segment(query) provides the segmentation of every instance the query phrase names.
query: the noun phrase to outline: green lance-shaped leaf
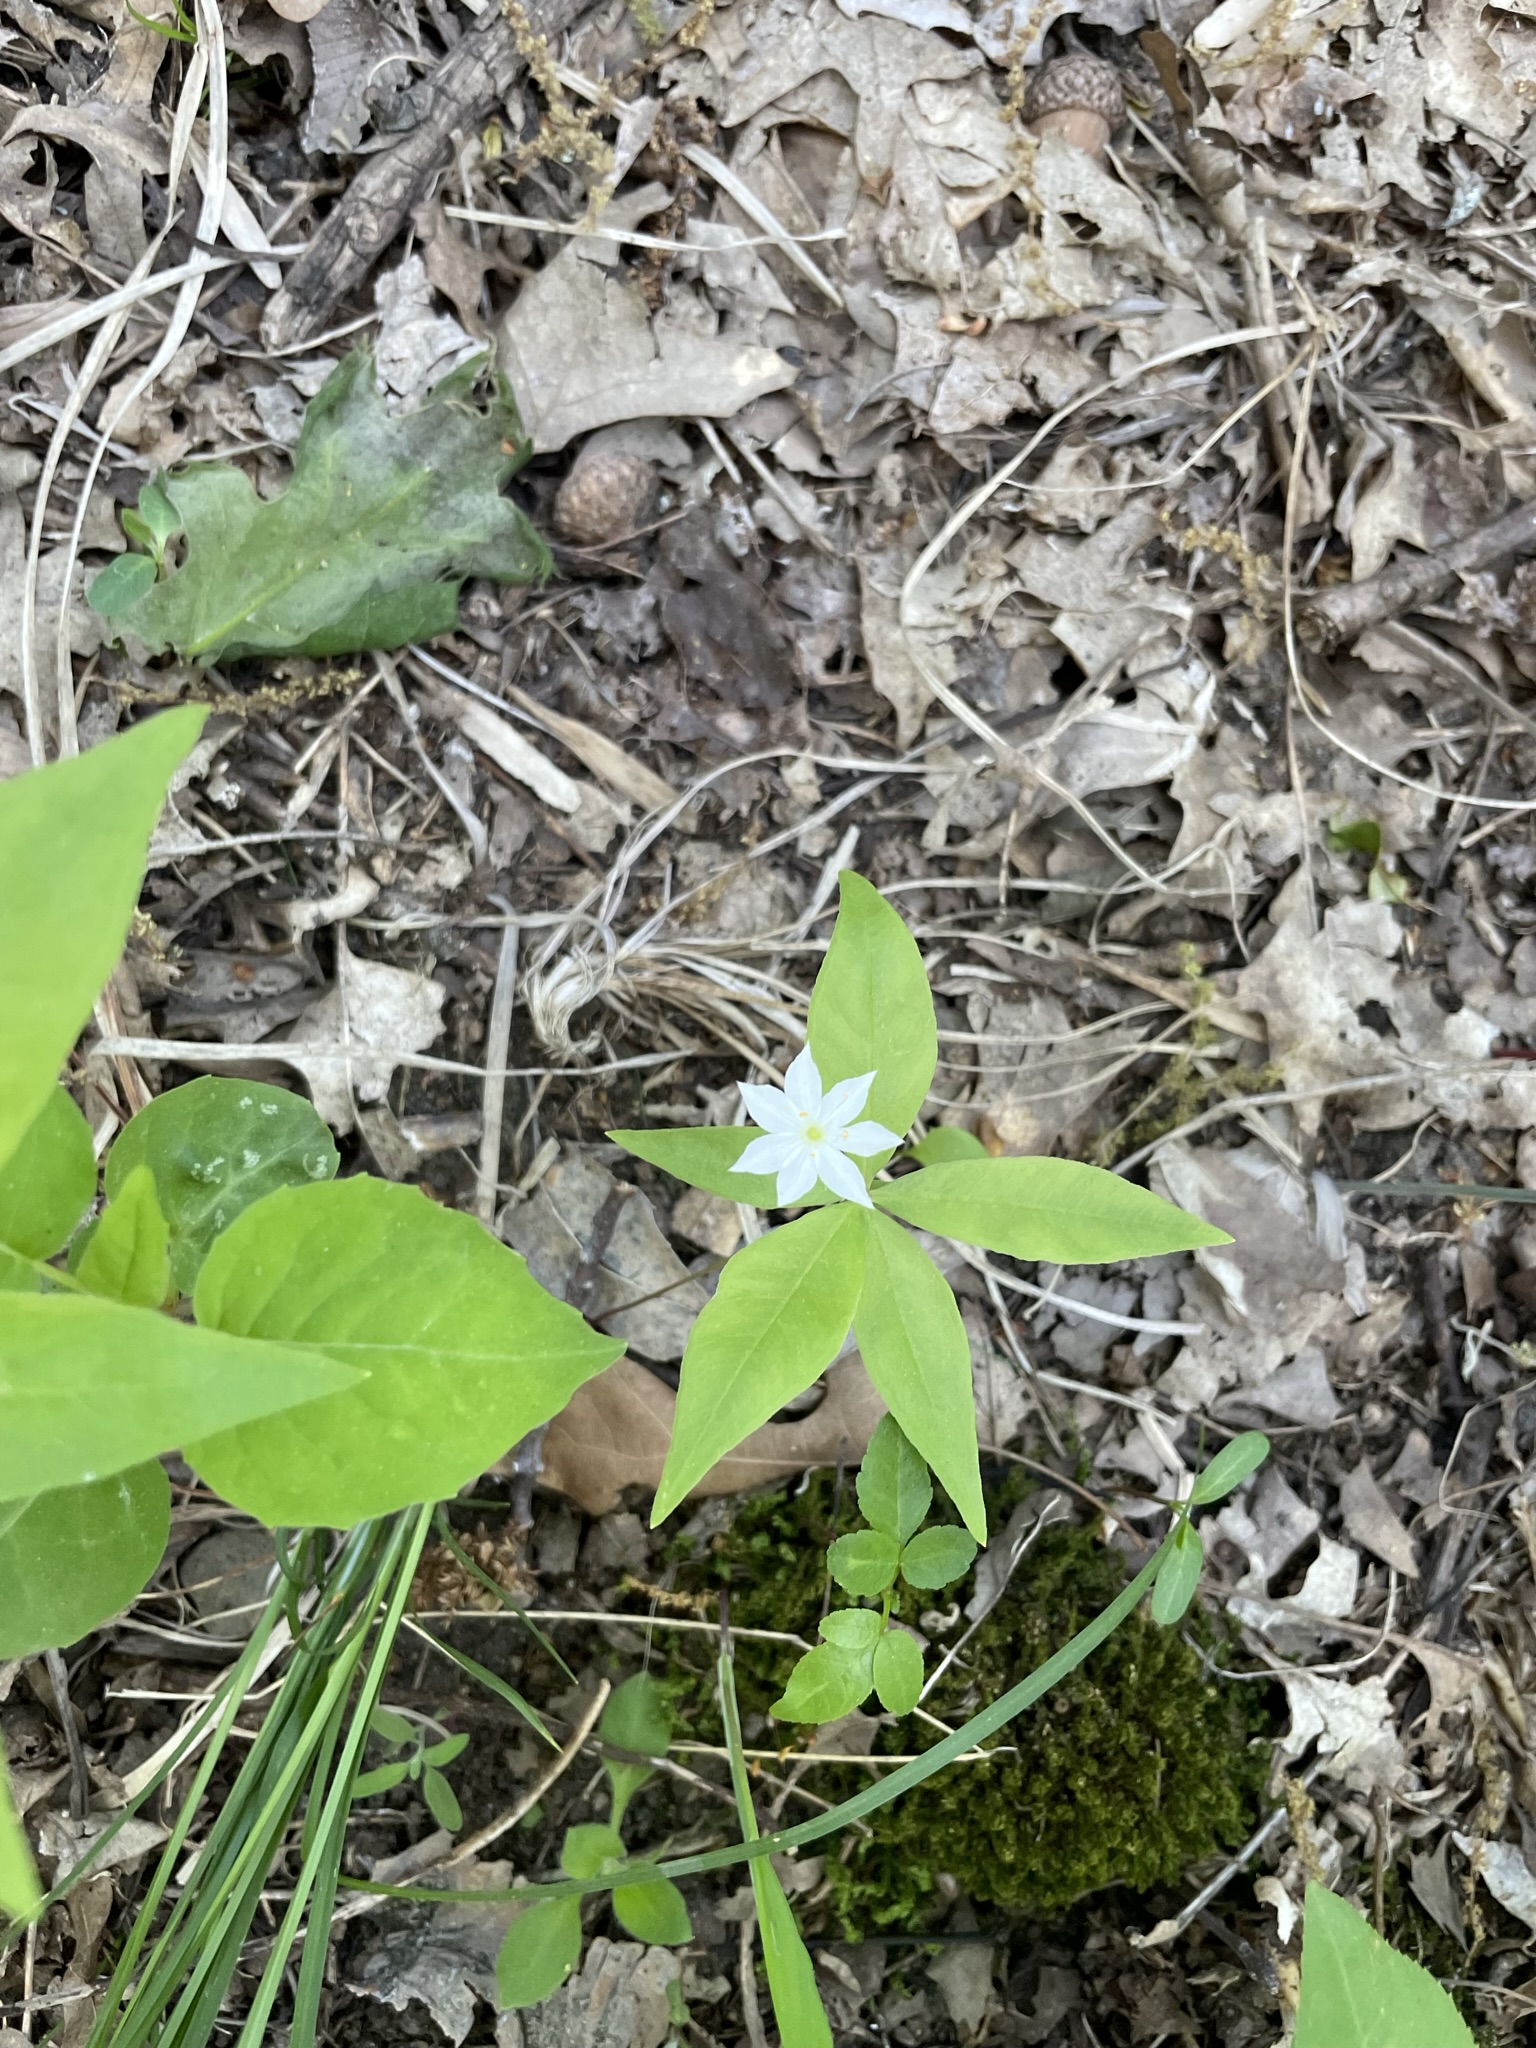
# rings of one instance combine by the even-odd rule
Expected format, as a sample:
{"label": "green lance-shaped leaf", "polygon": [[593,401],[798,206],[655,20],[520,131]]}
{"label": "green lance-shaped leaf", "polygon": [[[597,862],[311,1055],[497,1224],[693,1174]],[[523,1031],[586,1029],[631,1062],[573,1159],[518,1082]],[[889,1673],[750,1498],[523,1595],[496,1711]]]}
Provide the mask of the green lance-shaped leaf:
{"label": "green lance-shaped leaf", "polygon": [[626,1932],[636,1940],[655,1945],[679,1946],[692,1940],[693,1931],[685,1900],[677,1886],[665,1878],[653,1877],[645,1881],[617,1886],[611,1896],[614,1915]]}
{"label": "green lance-shaped leaf", "polygon": [[439,1769],[428,1767],[422,1773],[422,1793],[430,1814],[440,1827],[456,1833],[463,1825],[462,1809],[452,1786]]}
{"label": "green lance-shaped leaf", "polygon": [[27,1657],[75,1642],[128,1605],[159,1566],[169,1532],[169,1486],[160,1464],[150,1461],[102,1480],[0,1504],[0,1659]]}
{"label": "green lance-shaped leaf", "polygon": [[864,1285],[854,1315],[855,1334],[869,1375],[910,1443],[936,1474],[977,1539],[985,1541],[986,1521],[980,1481],[969,1342],[951,1287],[916,1240],[882,1213],[861,1210],[866,1229]]}
{"label": "green lance-shaped leaf", "polygon": [[1392,1949],[1353,1907],[1319,1884],[1310,1883],[1306,1891],[1300,1998],[1293,2048],[1473,2048],[1473,2036],[1450,1997],[1426,1969]]}
{"label": "green lance-shaped leaf", "polygon": [[928,1467],[904,1435],[893,1416],[886,1415],[877,1424],[861,1463],[857,1481],[857,1496],[860,1509],[869,1525],[902,1544],[920,1527],[932,1502],[932,1486]]}
{"label": "green lance-shaped leaf", "polygon": [[1175,1533],[1174,1547],[1162,1563],[1153,1587],[1150,1603],[1151,1617],[1162,1626],[1170,1626],[1182,1618],[1195,1596],[1203,1565],[1203,1544],[1192,1523],[1183,1520]]}
{"label": "green lance-shaped leaf", "polygon": [[827,1550],[828,1569],[835,1581],[846,1591],[858,1598],[873,1597],[883,1594],[894,1583],[899,1566],[900,1548],[894,1538],[879,1530],[869,1529],[853,1532],[835,1540]]}
{"label": "green lance-shaped leaf", "polygon": [[912,1586],[925,1590],[934,1590],[952,1583],[964,1575],[974,1561],[977,1549],[976,1542],[967,1531],[950,1526],[941,1526],[918,1532],[903,1549],[900,1562],[901,1574]]}
{"label": "green lance-shaped leaf", "polygon": [[468,1216],[443,1210],[416,1189],[360,1177],[278,1190],[244,1212],[214,1243],[198,1277],[193,1306],[199,1325],[290,1345],[364,1370],[367,1376],[288,1421],[280,1415],[186,1445],[187,1456],[214,1490],[270,1525],[349,1525],[420,1501],[446,1498],[564,1406],[575,1388],[614,1361],[623,1344],[589,1329],[574,1310],[543,1292],[522,1261]]}
{"label": "green lance-shaped leaf", "polygon": [[75,1272],[82,1285],[96,1295],[142,1307],[162,1307],[171,1291],[168,1227],[157,1203],[154,1178],[147,1167],[140,1167],[123,1179],[118,1193],[98,1219]]}
{"label": "green lance-shaped leaf", "polygon": [[840,1203],[805,1216],[752,1242],[728,1261],[715,1294],[696,1319],[683,1357],[674,1432],[653,1511],[653,1523],[661,1521],[719,1459],[812,1382],[837,1354],[848,1332],[863,1275],[862,1210]]}
{"label": "green lance-shaped leaf", "polygon": [[206,661],[264,654],[329,655],[397,645],[445,631],[455,623],[458,583],[466,575],[529,583],[548,573],[548,553],[524,513],[501,489],[528,452],[508,389],[500,379],[483,404],[473,396],[479,362],[442,381],[415,413],[392,414],[376,389],[371,356],[359,349],[341,362],[308,406],[287,490],[264,501],[241,469],[202,464],[157,482],[185,536],[182,565],[133,594],[122,574],[91,586],[89,602],[150,647]]}
{"label": "green lance-shaped leaf", "polygon": [[1208,1505],[1224,1498],[1264,1462],[1270,1448],[1269,1439],[1259,1431],[1247,1431],[1232,1439],[1195,1478],[1190,1497],[1191,1505]]}
{"label": "green lance-shaped leaf", "polygon": [[0,1167],[0,1289],[38,1290],[42,1283],[34,1262],[50,1258],[66,1245],[95,1193],[96,1169],[90,1127],[66,1090],[54,1087],[8,1159]]}
{"label": "green lance-shaped leaf", "polygon": [[911,1148],[911,1156],[923,1166],[985,1159],[989,1156],[985,1146],[974,1134],[960,1127],[938,1126]]}
{"label": "green lance-shaped leaf", "polygon": [[172,1276],[181,1292],[190,1294],[213,1239],[255,1202],[280,1188],[331,1180],[340,1160],[328,1127],[305,1097],[277,1086],[209,1075],[158,1096],[128,1123],[108,1154],[105,1182],[108,1198],[115,1198],[130,1175],[143,1166],[153,1174],[157,1196],[169,1227]]}
{"label": "green lance-shaped leaf", "polygon": [[1030,1156],[936,1165],[875,1190],[874,1199],[882,1208],[923,1229],[986,1249],[1030,1260],[1066,1264],[1100,1263],[1230,1242],[1228,1234],[1110,1172],[1071,1161]]}
{"label": "green lance-shaped leaf", "polygon": [[191,1327],[162,1314],[100,1298],[61,1294],[0,1296],[0,1502],[108,1477],[213,1430],[239,1430],[286,1408],[328,1397],[359,1378],[351,1368],[320,1353]]}
{"label": "green lance-shaped leaf", "polygon": [[573,1896],[536,1902],[522,1909],[512,1922],[498,1954],[496,1969],[498,2003],[503,2010],[528,2008],[542,2003],[565,1981],[580,1959],[582,1933],[579,1900]]}
{"label": "green lance-shaped leaf", "polygon": [[16,776],[0,786],[0,1165],[6,1161],[49,1100],[64,1062],[120,954],[139,892],[146,849],[173,772],[195,741],[206,713],[200,708],[182,708],[150,719],[73,759]]}
{"label": "green lance-shaped leaf", "polygon": [[904,1630],[892,1627],[887,1629],[876,1646],[873,1657],[873,1681],[877,1696],[887,1712],[905,1716],[917,1706],[921,1694],[923,1678],[923,1651],[916,1638]]}
{"label": "green lance-shaped leaf", "polygon": [[769,1861],[764,1857],[752,1861],[751,1873],[766,1971],[781,2043],[787,2048],[834,2048],[831,2030],[817,1990],[814,1967],[781,1882]]}
{"label": "green lance-shaped leaf", "polygon": [[13,1800],[3,1747],[0,1747],[0,1917],[22,1921],[35,1918],[43,1896],[24,1831]]}
{"label": "green lance-shaped leaf", "polygon": [[812,994],[808,1028],[809,1045],[826,1086],[870,1071],[876,1075],[862,1115],[904,1134],[922,1107],[938,1061],[936,1023],[927,974],[918,947],[905,923],[871,884],[850,870],[840,876],[840,909],[833,936]]}
{"label": "green lance-shaped leaf", "polygon": [[[769,1209],[778,1207],[776,1176],[735,1172],[734,1161],[763,1133],[755,1127],[701,1127],[670,1130],[613,1130],[607,1136],[635,1156],[663,1169],[682,1181],[710,1193],[760,1208]],[[819,1180],[798,1206],[817,1207],[842,1199]]]}

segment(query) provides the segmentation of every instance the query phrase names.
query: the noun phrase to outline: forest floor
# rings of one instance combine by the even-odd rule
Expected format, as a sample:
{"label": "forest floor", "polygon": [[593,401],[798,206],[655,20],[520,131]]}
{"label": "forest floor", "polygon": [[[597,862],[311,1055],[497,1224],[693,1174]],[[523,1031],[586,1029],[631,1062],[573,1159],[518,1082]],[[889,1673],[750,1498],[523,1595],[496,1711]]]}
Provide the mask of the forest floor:
{"label": "forest floor", "polygon": [[[177,14],[168,0],[0,0],[0,775],[184,695],[214,710],[155,844],[134,940],[79,1069],[104,1134],[160,1089],[212,1070],[308,1087],[346,1161],[477,1213],[630,1352],[453,1517],[486,1576],[537,1611],[566,1672],[444,1551],[419,1582],[420,1620],[521,1687],[564,1739],[607,1684],[649,1667],[676,1684],[679,1748],[635,1811],[655,1842],[723,1840],[725,1776],[705,1680],[718,1585],[765,1631],[815,1629],[821,1552],[878,1409],[856,1356],[723,1469],[685,1527],[647,1528],[685,1335],[721,1261],[761,1220],[637,1165],[605,1131],[737,1121],[737,1081],[783,1074],[848,868],[868,876],[909,921],[930,968],[941,1050],[925,1123],[1129,1172],[1232,1233],[1230,1249],[1103,1268],[957,1267],[998,1536],[954,1607],[922,1618],[944,1648],[1006,1596],[1019,1643],[1063,1576],[1161,1531],[1156,1503],[1227,1433],[1263,1427],[1274,1457],[1210,1522],[1201,1611],[1165,1693],[1131,1657],[1120,1690],[1072,1709],[1106,1747],[1063,1758],[1041,1709],[1002,1796],[957,1765],[951,1816],[1034,1876],[957,1876],[934,1843],[892,1834],[886,1863],[802,1858],[797,1902],[839,2042],[1261,2047],[1282,2038],[1307,1874],[1325,1874],[1449,1983],[1487,2042],[1527,2038],[1536,2009],[1536,1343],[1536,570],[1536,354],[1536,43],[1528,13],[1458,0],[702,0],[526,0],[234,0]],[[358,345],[396,408],[491,348],[533,444],[511,489],[554,551],[541,584],[466,583],[456,630],[388,655],[182,664],[115,640],[83,592],[126,543],[119,513],[162,468],[233,462],[269,497],[287,487],[306,403]],[[761,2045],[772,2022],[751,1964],[750,1895],[699,1886],[682,1967],[593,1925],[584,1971],[538,2014],[495,2018],[495,1911],[381,1907],[338,1928],[328,2040]],[[69,1656],[87,1758],[105,1797],[233,1654],[268,1542],[180,1470],[172,1553],[140,1603]],[[155,1826],[49,1918],[27,1962],[0,1965],[0,2034],[77,2045]],[[508,1711],[414,1639],[389,1696],[472,1741],[451,1775],[472,1831],[524,1803],[544,1759]],[[801,1818],[873,1765],[817,1763],[761,1710],[794,1647],[744,1638],[763,1659],[747,1718],[766,1813]],[[67,1745],[39,1673],[0,1665],[0,1731],[37,1823],[68,1800]],[[564,1824],[604,1812],[589,1753],[473,1868],[484,1885],[551,1868]],[[402,1872],[436,1824],[408,1786],[359,1813],[354,1869]],[[1130,1750],[1168,1775],[1119,1836],[1103,1819]],[[861,1714],[821,1736],[833,1757],[896,1751],[909,1736]],[[1041,118],[1048,65],[1071,119]],[[1187,1822],[1213,1772],[1231,1795]]]}

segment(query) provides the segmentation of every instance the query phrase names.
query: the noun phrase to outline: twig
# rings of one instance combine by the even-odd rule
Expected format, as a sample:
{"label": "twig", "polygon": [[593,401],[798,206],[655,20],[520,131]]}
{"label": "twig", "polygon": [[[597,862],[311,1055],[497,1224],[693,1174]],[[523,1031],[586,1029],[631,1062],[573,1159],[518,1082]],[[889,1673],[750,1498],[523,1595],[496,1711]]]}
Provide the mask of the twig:
{"label": "twig", "polygon": [[519,927],[511,921],[503,929],[486,1036],[486,1073],[482,1101],[482,1130],[477,1172],[476,1209],[487,1228],[494,1223],[500,1169],[506,1076],[515,989]]}
{"label": "twig", "polygon": [[1460,575],[1477,571],[1505,555],[1523,556],[1536,550],[1536,504],[1536,500],[1517,507],[1442,550],[1397,561],[1374,576],[1353,584],[1337,586],[1306,599],[1300,626],[1302,639],[1325,652],[1436,597]]}

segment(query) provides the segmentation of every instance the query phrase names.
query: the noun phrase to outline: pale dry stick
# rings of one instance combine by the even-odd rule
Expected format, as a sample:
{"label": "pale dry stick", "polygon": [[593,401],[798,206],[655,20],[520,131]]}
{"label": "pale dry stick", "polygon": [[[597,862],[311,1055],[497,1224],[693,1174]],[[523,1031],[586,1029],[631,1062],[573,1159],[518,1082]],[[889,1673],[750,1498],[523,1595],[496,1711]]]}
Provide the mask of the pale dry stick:
{"label": "pale dry stick", "polygon": [[[164,272],[136,278],[93,301],[75,307],[29,336],[0,350],[0,373],[47,351],[100,322],[195,277],[204,278],[215,270],[240,267],[248,260],[242,255],[203,253]],[[296,249],[285,249],[277,253],[291,255],[299,253]]]}
{"label": "pale dry stick", "polygon": [[482,1099],[482,1129],[477,1171],[476,1210],[487,1229],[494,1225],[501,1156],[505,1093],[504,1069],[508,1058],[515,991],[519,928],[514,921],[503,926],[488,1022],[486,1040],[486,1075]]}
{"label": "pale dry stick", "polygon": [[[228,85],[222,20],[216,0],[195,0],[200,29],[196,52],[205,69],[209,103],[206,160],[198,174],[203,190],[196,232],[199,240],[212,245],[218,236],[228,187]],[[77,495],[75,514],[65,552],[62,588],[68,593],[80,548],[92,490],[112,432],[179,350],[197,310],[203,280],[185,280],[168,317],[166,329],[149,362],[101,418],[99,439],[88,461]],[[197,166],[193,127],[202,100],[202,80],[195,80],[193,63],[179,99],[172,134],[167,192],[168,211],[188,165]],[[60,606],[55,637],[55,671],[61,756],[78,750],[68,603]],[[89,395],[84,376],[70,397]]]}
{"label": "pale dry stick", "polygon": [[1308,444],[1310,412],[1319,355],[1319,342],[1314,339],[1308,362],[1299,415],[1294,421],[1295,431],[1291,447],[1286,490],[1282,547],[1282,601],[1283,633],[1294,693],[1287,701],[1285,727],[1288,769],[1300,819],[1301,871],[1305,880],[1308,936],[1318,930],[1317,897],[1311,844],[1312,826],[1308,811],[1306,786],[1302,776],[1296,744],[1293,713],[1296,696],[1304,695],[1296,653],[1293,557],[1304,450]]}
{"label": "pale dry stick", "polygon": [[1081,1301],[1054,1288],[1045,1288],[993,1266],[984,1254],[972,1247],[956,1245],[956,1250],[964,1255],[964,1262],[986,1278],[1012,1291],[1024,1294],[1074,1315],[1113,1328],[1133,1333],[1188,1338],[1202,1334],[1204,1323],[1134,1317]]}
{"label": "pale dry stick", "polygon": [[[1069,1513],[1062,1495],[1058,1493],[1054,1498],[1048,1497],[1027,1530],[1023,1531],[1010,1547],[1006,1569],[994,1592],[954,1644],[949,1646],[923,1685],[919,1696],[922,1700],[932,1691],[951,1664],[955,1662],[1001,1600],[1019,1564],[1047,1527],[1068,1518]],[[980,1752],[984,1755],[997,1752]]]}
{"label": "pale dry stick", "polygon": [[[185,1064],[214,1068],[247,1064],[253,1055],[249,1046],[114,1034],[100,1038],[83,1052],[86,1059],[123,1057],[179,1061]],[[502,1078],[585,1078],[664,1065],[678,1059],[676,1050],[580,1065],[501,1068]],[[317,1043],[274,1041],[261,1044],[259,1057],[274,1059],[302,1073],[307,1065],[346,1067],[351,1054],[338,1051],[335,1042]],[[487,1072],[483,1066],[428,1055],[369,1046],[369,1055],[393,1060],[394,1064],[427,1072],[460,1075],[483,1083]]]}
{"label": "pale dry stick", "polygon": [[477,866],[485,862],[489,842],[485,827],[443,774],[421,740],[416,717],[406,696],[394,661],[389,653],[375,650],[372,657],[404,725],[407,739],[427,774],[466,831]]}
{"label": "pale dry stick", "polygon": [[907,652],[935,697],[1001,760],[1010,759],[1011,749],[980,714],[925,663],[910,633],[910,611],[918,585],[948,545],[994,495],[1011,480],[1048,437],[1074,413],[1151,372],[1221,347],[1241,346],[1256,339],[1306,331],[1308,323],[1297,321],[1200,337],[1133,366],[1082,393],[1049,415],[1014,456],[963,502],[917,556],[903,583],[897,612]]}
{"label": "pale dry stick", "polygon": [[441,209],[446,217],[470,223],[501,226],[592,240],[604,239],[627,245],[692,256],[772,246],[783,247],[785,240],[808,244],[848,240],[846,229],[823,230],[795,237],[786,233],[744,236],[728,243],[700,244],[679,241],[634,230],[619,229],[603,224],[596,226],[446,203]]}

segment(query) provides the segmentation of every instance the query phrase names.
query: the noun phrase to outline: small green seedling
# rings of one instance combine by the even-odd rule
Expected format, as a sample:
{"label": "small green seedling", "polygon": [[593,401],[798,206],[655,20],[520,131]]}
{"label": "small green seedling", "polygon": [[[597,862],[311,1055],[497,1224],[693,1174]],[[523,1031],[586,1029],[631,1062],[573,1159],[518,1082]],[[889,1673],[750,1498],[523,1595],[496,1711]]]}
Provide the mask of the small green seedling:
{"label": "small green seedling", "polygon": [[427,1807],[440,1827],[456,1833],[463,1825],[462,1807],[443,1771],[466,1750],[470,1738],[462,1732],[428,1744],[425,1726],[385,1706],[375,1707],[369,1719],[369,1730],[392,1756],[355,1779],[352,1790],[353,1800],[369,1798],[407,1782],[419,1784]]}
{"label": "small green seedling", "polygon": [[[671,1712],[660,1684],[641,1673],[616,1687],[603,1712],[598,1731],[605,1748],[603,1767],[610,1785],[610,1817],[607,1823],[580,1823],[566,1830],[560,1858],[563,1873],[571,1879],[615,1878],[611,1896],[613,1915],[623,1930],[639,1942],[677,1947],[693,1938],[685,1900],[675,1884],[628,1856],[621,1833],[630,1800],[655,1773],[647,1759],[665,1755],[671,1739]],[[579,1963],[582,1937],[580,1899],[571,1897],[540,1901],[527,1906],[512,1923],[497,1961],[498,1994],[503,2010],[537,2005],[556,1989]]]}
{"label": "small green seedling", "polygon": [[962,1577],[975,1559],[977,1544],[966,1530],[950,1525],[922,1528],[933,1498],[930,1470],[889,1415],[879,1423],[860,1467],[856,1494],[868,1527],[836,1539],[827,1552],[832,1579],[855,1598],[879,1600],[879,1607],[855,1606],[831,1610],[818,1625],[824,1641],[801,1657],[771,1712],[785,1721],[825,1723],[862,1706],[873,1689],[885,1711],[904,1716],[917,1706],[923,1687],[924,1659],[922,1640],[893,1621],[900,1602],[896,1580],[921,1591],[936,1590]]}
{"label": "small green seedling", "polygon": [[1221,1501],[1263,1464],[1270,1447],[1268,1438],[1255,1430],[1235,1436],[1196,1477],[1188,1499],[1178,1505],[1171,1548],[1160,1566],[1149,1603],[1153,1620],[1167,1627],[1182,1619],[1196,1595],[1204,1560],[1203,1543],[1191,1518],[1192,1509]]}

